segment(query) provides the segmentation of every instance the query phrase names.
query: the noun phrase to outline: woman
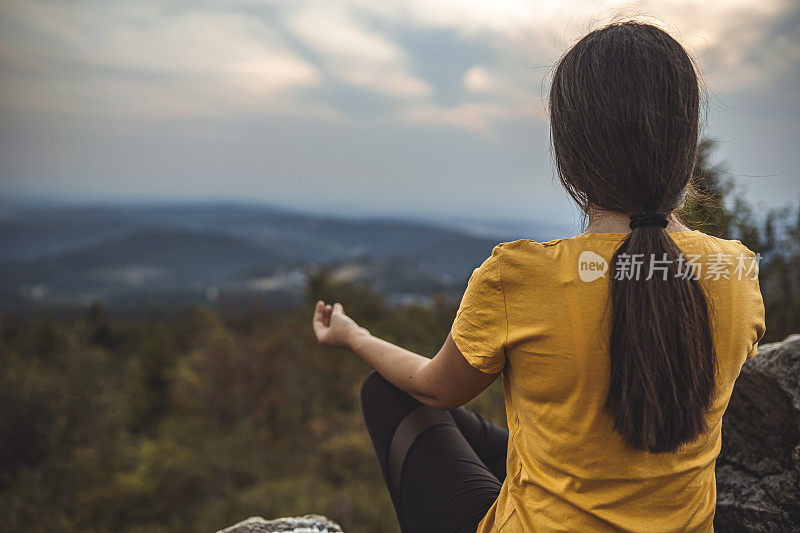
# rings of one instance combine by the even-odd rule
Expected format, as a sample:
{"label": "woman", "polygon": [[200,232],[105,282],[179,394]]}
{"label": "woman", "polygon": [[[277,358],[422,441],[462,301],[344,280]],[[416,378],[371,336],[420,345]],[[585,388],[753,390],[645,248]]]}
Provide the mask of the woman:
{"label": "woman", "polygon": [[[699,89],[694,65],[682,46],[661,29],[645,23],[622,22],[589,33],[564,55],[555,69],[549,101],[554,152],[561,182],[588,218],[587,231],[577,236],[540,243],[526,239],[498,244],[470,278],[448,338],[432,360],[373,337],[346,315],[340,304],[316,303],[313,326],[321,344],[350,348],[376,370],[361,388],[364,416],[404,532],[499,531],[712,531],[716,496],[714,466],[721,444],[721,420],[742,364],[754,354],[765,327],[754,254],[738,241],[716,238],[685,227],[674,213],[684,202],[698,149]],[[505,396],[509,433],[461,407],[501,375]]]}

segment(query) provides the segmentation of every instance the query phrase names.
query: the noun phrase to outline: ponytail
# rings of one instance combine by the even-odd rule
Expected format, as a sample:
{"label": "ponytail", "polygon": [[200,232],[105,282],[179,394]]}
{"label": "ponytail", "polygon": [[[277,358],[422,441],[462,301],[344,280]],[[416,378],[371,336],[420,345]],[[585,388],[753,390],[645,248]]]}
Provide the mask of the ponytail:
{"label": "ponytail", "polygon": [[[672,452],[707,430],[706,416],[711,404],[715,387],[716,358],[710,326],[708,303],[702,288],[690,269],[687,274],[685,261],[680,261],[681,251],[663,227],[649,225],[634,228],[614,254],[611,281],[610,385],[605,408],[613,420],[614,427],[632,448],[654,452]],[[641,258],[640,271],[624,272],[625,261]]]}
{"label": "ponytail", "polygon": [[[693,62],[682,46],[664,30],[645,22],[622,21],[591,32],[569,49],[556,65],[550,92],[551,136],[559,179],[585,215],[593,208],[631,215],[631,230],[614,254],[610,290],[611,317],[609,346],[610,384],[605,407],[617,432],[635,449],[670,453],[708,429],[706,419],[715,391],[716,363],[708,301],[698,280],[679,274],[681,252],[667,232],[664,214],[674,212],[683,202],[697,158],[700,102],[699,80]],[[621,271],[626,257],[641,261],[639,276],[623,276]]]}

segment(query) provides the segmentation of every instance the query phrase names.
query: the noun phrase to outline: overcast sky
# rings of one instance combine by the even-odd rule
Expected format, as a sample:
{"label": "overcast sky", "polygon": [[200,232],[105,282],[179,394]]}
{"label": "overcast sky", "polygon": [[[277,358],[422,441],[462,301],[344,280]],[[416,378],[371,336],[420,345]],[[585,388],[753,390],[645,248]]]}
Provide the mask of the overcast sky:
{"label": "overcast sky", "polygon": [[572,223],[575,213],[554,179],[545,101],[553,62],[582,35],[619,14],[649,16],[675,36],[700,63],[710,99],[705,134],[719,141],[716,161],[723,161],[751,201],[777,206],[800,199],[799,117],[800,105],[800,3],[792,0],[614,2],[462,0],[110,1],[3,0],[0,4],[0,193],[6,197],[43,197],[93,201],[113,199],[217,199],[275,203],[328,212],[403,215],[458,215]]}

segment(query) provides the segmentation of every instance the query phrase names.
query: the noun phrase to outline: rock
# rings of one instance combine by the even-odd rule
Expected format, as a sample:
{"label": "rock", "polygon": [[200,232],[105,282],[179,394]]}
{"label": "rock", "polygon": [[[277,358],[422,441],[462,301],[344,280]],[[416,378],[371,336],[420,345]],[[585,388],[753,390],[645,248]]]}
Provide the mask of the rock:
{"label": "rock", "polygon": [[714,525],[717,532],[735,532],[800,531],[800,335],[793,335],[781,342],[760,346],[757,355],[745,364],[738,378],[727,410],[724,416],[722,450],[716,464],[717,494],[717,508]]}
{"label": "rock", "polygon": [[337,524],[323,516],[317,515],[307,515],[300,517],[296,517],[282,518],[274,520],[266,520],[260,517],[252,517],[225,529],[219,531],[216,533],[271,533],[275,532],[302,533],[342,533],[341,527]]}

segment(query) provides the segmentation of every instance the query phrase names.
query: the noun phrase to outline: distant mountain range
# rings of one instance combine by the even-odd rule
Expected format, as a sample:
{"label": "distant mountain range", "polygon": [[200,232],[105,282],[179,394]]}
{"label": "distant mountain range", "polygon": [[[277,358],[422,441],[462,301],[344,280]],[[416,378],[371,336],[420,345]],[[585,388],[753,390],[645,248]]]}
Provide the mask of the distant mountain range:
{"label": "distant mountain range", "polygon": [[511,232],[463,231],[443,225],[384,218],[363,219],[313,215],[269,206],[206,203],[188,204],[81,206],[38,205],[0,209],[0,309],[6,310],[56,304],[67,305],[101,302],[108,306],[159,306],[233,298],[258,297],[269,304],[282,305],[301,298],[307,274],[321,265],[328,265],[338,278],[364,281],[385,294],[391,303],[425,300],[435,288],[455,296],[462,291],[470,272],[487,257],[496,243],[512,239]]}

